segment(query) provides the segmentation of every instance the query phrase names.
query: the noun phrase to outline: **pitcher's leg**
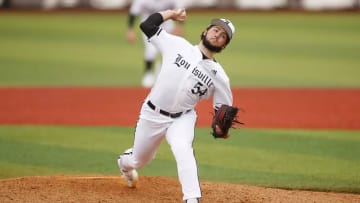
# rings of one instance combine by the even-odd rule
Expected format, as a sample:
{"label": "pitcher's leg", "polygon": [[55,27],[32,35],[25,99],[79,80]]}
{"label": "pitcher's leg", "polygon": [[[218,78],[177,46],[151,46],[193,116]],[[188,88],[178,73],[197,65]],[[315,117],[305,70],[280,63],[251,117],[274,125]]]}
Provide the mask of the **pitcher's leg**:
{"label": "pitcher's leg", "polygon": [[125,154],[121,156],[120,163],[121,170],[129,171],[129,170],[141,168],[151,161],[155,155],[157,149],[161,143],[161,142],[164,137],[166,126],[161,126],[160,124],[156,123],[143,119],[139,119],[136,127],[134,139],[134,144],[132,148],[132,153]]}
{"label": "pitcher's leg", "polygon": [[173,124],[169,128],[166,135],[166,138],[170,146],[176,160],[177,164],[178,174],[181,185],[182,186],[183,198],[185,200],[193,198],[201,198],[201,193],[197,165],[192,146],[193,141],[194,137],[194,130],[196,118],[196,113],[192,111],[186,114],[175,120]]}

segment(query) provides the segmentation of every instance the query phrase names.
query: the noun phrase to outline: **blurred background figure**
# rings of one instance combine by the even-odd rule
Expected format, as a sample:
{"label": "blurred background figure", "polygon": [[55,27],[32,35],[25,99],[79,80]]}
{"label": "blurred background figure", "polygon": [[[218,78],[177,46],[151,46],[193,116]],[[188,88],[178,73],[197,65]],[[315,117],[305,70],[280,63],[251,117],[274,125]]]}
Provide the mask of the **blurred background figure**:
{"label": "blurred background figure", "polygon": [[112,9],[120,9],[126,7],[129,3],[130,0],[89,0],[89,2],[90,6],[94,8],[103,10]]}
{"label": "blurred background figure", "polygon": [[79,0],[42,0],[42,8],[46,10],[54,9],[60,7],[71,8],[75,7],[79,4]]}
{"label": "blurred background figure", "polygon": [[[126,34],[127,40],[130,44],[134,44],[136,40],[136,29],[134,28],[136,19],[139,15],[141,22],[144,20],[151,14],[163,10],[169,9],[180,8],[184,8],[183,0],[134,0],[131,5],[129,10],[128,19],[128,29]],[[144,75],[142,81],[142,86],[146,88],[151,88],[156,78],[156,75],[159,70],[160,65],[156,65],[156,70],[154,70],[155,64],[154,64],[158,55],[158,50],[151,44],[147,40],[146,36],[143,33],[142,35],[144,46],[144,64],[145,68]],[[162,28],[168,32],[177,35],[183,35],[183,25],[180,23],[171,21],[167,21],[162,24]]]}

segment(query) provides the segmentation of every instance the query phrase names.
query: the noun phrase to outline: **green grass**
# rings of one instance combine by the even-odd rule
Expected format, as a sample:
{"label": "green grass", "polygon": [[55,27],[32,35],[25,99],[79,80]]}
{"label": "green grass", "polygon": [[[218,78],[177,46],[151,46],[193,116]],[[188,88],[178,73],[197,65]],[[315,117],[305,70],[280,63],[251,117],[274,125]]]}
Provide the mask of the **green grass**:
{"label": "green grass", "polygon": [[[194,44],[198,43],[200,34],[212,18],[220,16],[230,18],[236,26],[236,34],[230,45],[217,58],[227,71],[233,86],[254,87],[360,87],[360,26],[358,13],[309,15],[297,13],[198,13],[190,11],[185,27],[187,39]],[[0,87],[9,86],[139,86],[143,71],[143,50],[139,31],[137,44],[130,46],[125,42],[126,20],[126,13],[59,13],[55,14],[13,13],[0,13]],[[210,135],[210,129],[201,128],[196,130],[195,150],[199,167],[200,179],[207,180],[285,188],[339,191],[360,193],[360,142],[359,131],[244,129],[233,131],[231,139],[225,140],[214,140]],[[0,125],[0,178],[40,175],[79,174],[119,174],[116,163],[116,157],[133,144],[133,128],[111,127],[101,127]],[[156,159],[149,165],[140,171],[140,175],[154,175],[176,177],[176,166],[168,145],[164,142],[159,149]]]}
{"label": "green grass", "polygon": [[[226,140],[214,140],[210,134],[210,129],[201,128],[196,130],[196,137],[194,146],[199,167],[200,178],[204,180],[228,182],[285,188],[354,192],[360,194],[360,142],[359,131],[293,130],[276,130],[248,129],[234,130],[230,139]],[[49,126],[10,126],[2,125],[0,129],[0,178],[36,175],[83,174],[119,174],[116,162],[116,157],[133,143],[133,128],[109,127],[79,127]],[[157,154],[156,159],[147,166],[139,171],[141,175],[176,177],[176,165],[168,144],[164,141]]]}
{"label": "green grass", "polygon": [[[311,15],[288,13],[205,13],[198,13],[189,11],[185,29],[187,38],[193,43],[198,43],[200,34],[206,26],[211,18],[217,16],[223,16],[231,19],[236,27],[236,35],[225,51],[217,57],[228,73],[233,86],[312,87],[360,87],[359,75],[360,53],[360,14],[331,14]],[[126,13],[68,14],[36,14],[2,13],[0,19],[0,86],[20,86],[24,85],[41,86],[139,86],[143,70],[143,51],[141,37],[138,31],[138,42],[133,46],[128,45],[125,40],[126,22]]]}

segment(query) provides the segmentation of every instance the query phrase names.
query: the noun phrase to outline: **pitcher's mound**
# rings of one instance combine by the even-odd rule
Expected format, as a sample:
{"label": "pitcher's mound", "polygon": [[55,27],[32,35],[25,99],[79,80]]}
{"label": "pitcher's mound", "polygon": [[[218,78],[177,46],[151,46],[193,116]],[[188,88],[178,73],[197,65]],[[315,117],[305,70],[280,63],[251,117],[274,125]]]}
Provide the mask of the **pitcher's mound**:
{"label": "pitcher's mound", "polygon": [[[63,202],[72,203],[77,203],[81,202],[88,203],[122,203],[143,202],[145,203],[174,202],[182,203],[182,195],[180,186],[178,180],[173,178],[157,177],[149,177],[141,176],[138,183],[137,188],[132,189],[127,187],[125,182],[122,178],[115,176],[41,176],[39,177],[26,177],[0,180],[0,202],[5,203],[12,202],[21,203],[25,202],[48,203]],[[203,181],[201,185],[203,192],[202,202],[214,203],[223,202],[255,202],[327,202],[360,202],[360,195],[352,194],[333,193],[302,191],[275,189],[224,183],[218,183]]]}

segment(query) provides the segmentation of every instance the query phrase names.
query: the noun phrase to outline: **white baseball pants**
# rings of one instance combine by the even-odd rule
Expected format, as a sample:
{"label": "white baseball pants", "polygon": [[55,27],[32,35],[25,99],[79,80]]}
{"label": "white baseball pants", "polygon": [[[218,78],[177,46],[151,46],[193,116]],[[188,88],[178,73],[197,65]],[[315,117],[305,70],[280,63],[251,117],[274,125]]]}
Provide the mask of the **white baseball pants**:
{"label": "white baseball pants", "polygon": [[192,198],[201,198],[201,193],[199,181],[197,165],[192,146],[194,138],[194,132],[197,115],[194,110],[184,114],[177,118],[171,118],[163,115],[149,107],[146,102],[144,102],[136,128],[132,155],[125,155],[121,157],[120,164],[123,170],[138,169],[143,167],[151,161],[155,156],[156,152],[162,141],[165,137],[170,146],[176,161],[177,165],[179,179],[182,187],[183,197],[184,200]]}

